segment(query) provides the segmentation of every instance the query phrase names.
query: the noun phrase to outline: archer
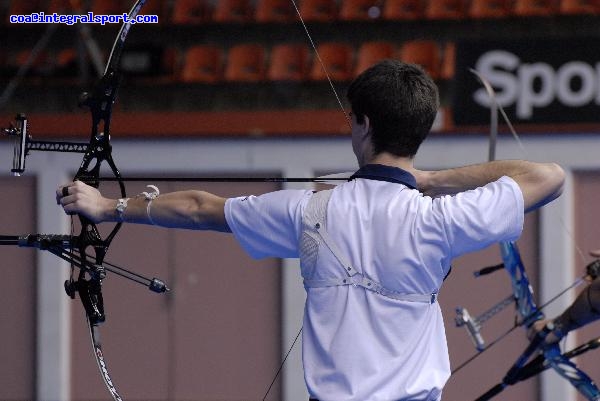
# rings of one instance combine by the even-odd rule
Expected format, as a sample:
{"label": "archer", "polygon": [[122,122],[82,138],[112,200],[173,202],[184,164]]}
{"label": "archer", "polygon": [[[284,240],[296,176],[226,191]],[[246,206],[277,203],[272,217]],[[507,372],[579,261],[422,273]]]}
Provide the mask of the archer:
{"label": "archer", "polygon": [[111,199],[103,197],[98,190],[79,181],[58,187],[56,197],[67,213],[80,213],[95,222],[113,221],[156,225],[166,227],[231,232],[252,257],[299,257],[307,295],[303,334],[303,357],[306,382],[311,399],[338,401],[380,399],[440,401],[443,387],[451,372],[442,318],[437,296],[454,257],[484,248],[495,242],[515,240],[521,234],[525,212],[537,209],[560,195],[564,179],[564,171],[557,164],[520,161],[497,161],[439,171],[425,171],[414,168],[414,157],[430,130],[439,106],[438,91],[433,81],[419,67],[389,60],[369,68],[351,83],[347,96],[352,108],[352,146],[360,168],[347,182],[327,191],[289,190],[253,196],[226,199],[203,191],[182,191],[158,195],[158,190],[132,198]]}

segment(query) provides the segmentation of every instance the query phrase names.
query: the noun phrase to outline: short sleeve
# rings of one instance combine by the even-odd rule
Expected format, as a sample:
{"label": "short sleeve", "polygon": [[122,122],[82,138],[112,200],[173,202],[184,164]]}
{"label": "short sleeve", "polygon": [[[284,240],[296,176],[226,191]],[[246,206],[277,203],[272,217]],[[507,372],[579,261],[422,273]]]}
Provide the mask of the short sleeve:
{"label": "short sleeve", "polygon": [[225,206],[225,217],[230,228],[236,239],[250,256],[256,259],[267,257],[277,257],[288,258],[299,257],[298,240],[301,228],[303,209],[311,195],[313,191],[297,190],[285,190],[268,193],[260,196],[250,196],[227,199]]}
{"label": "short sleeve", "polygon": [[476,189],[460,193],[454,196],[447,196],[433,200],[433,208],[438,210],[442,215],[445,232],[452,257],[484,248],[496,242],[516,240],[521,234],[524,221],[524,202],[522,193],[517,183],[511,178],[504,176],[498,180]]}

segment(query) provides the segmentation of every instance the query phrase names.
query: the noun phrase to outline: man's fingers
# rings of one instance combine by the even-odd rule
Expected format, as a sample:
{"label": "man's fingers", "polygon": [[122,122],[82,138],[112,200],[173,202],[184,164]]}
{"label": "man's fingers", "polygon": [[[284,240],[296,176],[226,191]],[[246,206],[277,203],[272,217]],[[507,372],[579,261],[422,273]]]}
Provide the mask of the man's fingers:
{"label": "man's fingers", "polygon": [[68,215],[73,215],[77,213],[76,209],[75,211],[75,205],[72,203],[70,203],[63,206],[63,208],[64,212]]}
{"label": "man's fingers", "polygon": [[60,201],[61,199],[69,194],[69,185],[60,185],[62,186],[58,186],[56,192],[56,200],[57,204],[60,204]]}
{"label": "man's fingers", "polygon": [[590,251],[590,255],[594,257],[600,258],[600,249],[598,249]]}

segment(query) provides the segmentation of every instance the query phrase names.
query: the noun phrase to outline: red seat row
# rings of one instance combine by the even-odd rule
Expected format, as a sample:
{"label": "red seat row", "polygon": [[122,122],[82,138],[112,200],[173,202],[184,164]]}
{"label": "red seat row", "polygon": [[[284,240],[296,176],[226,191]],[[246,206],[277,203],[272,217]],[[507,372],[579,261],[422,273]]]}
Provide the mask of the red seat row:
{"label": "red seat row", "polygon": [[195,46],[187,50],[181,74],[181,80],[185,82],[198,82],[213,83],[223,81],[255,82],[260,81],[320,81],[329,78],[335,81],[348,81],[376,62],[388,58],[395,58],[422,65],[434,79],[451,79],[453,75],[454,61],[454,43],[448,43],[443,46],[434,41],[420,40],[406,42],[399,46],[383,41],[362,43],[357,50],[345,43],[329,42],[320,44],[317,48],[318,58],[306,45],[296,44],[281,44],[273,46],[269,51],[260,44],[244,44],[233,46],[226,52],[218,46],[204,45]]}
{"label": "red seat row", "polygon": [[[430,40],[416,40],[397,44],[385,41],[364,42],[356,48],[344,42],[325,42],[318,45],[317,52],[303,44],[291,43],[279,44],[269,48],[257,43],[238,44],[226,49],[217,45],[198,45],[190,47],[182,53],[172,48],[133,48],[123,54],[123,60],[127,60],[129,53],[134,51],[133,64],[128,62],[122,67],[128,75],[140,77],[153,77],[155,83],[159,79],[165,82],[181,81],[186,82],[215,83],[225,81],[252,82],[267,81],[318,81],[330,79],[336,81],[348,81],[378,61],[393,58],[421,65],[435,80],[451,80],[454,74],[455,49],[454,42],[440,43]],[[56,51],[42,51],[32,63],[27,76],[73,79],[78,75],[77,53],[72,47]],[[14,75],[30,56],[31,49],[7,52],[0,51],[1,73],[5,75]],[[140,59],[148,60],[148,64],[138,65]]]}

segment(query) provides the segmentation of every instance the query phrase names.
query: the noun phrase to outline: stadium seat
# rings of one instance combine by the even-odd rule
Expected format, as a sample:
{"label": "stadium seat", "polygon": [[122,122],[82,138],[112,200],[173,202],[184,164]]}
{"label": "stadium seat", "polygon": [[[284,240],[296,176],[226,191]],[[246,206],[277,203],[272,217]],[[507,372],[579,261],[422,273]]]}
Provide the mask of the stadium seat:
{"label": "stadium seat", "polygon": [[596,15],[600,13],[600,3],[596,0],[561,0],[560,7],[560,13],[566,15]]}
{"label": "stadium seat", "polygon": [[207,0],[176,0],[173,9],[172,18],[172,22],[176,24],[200,24],[210,22],[212,18],[212,8]]}
{"label": "stadium seat", "polygon": [[389,20],[416,20],[424,18],[425,4],[422,0],[387,0],[384,5],[383,14],[383,18]]}
{"label": "stadium seat", "polygon": [[307,46],[300,44],[282,44],[274,46],[271,50],[269,67],[267,73],[267,79],[274,81],[301,81],[307,78],[308,72],[309,52]]}
{"label": "stadium seat", "polygon": [[317,51],[323,63],[322,66],[318,57],[314,57],[310,74],[310,78],[317,81],[322,80],[327,80],[328,75],[331,80],[338,81],[343,81],[350,80],[352,76],[353,50],[349,45],[343,43],[333,42],[327,42],[318,46]]}
{"label": "stadium seat", "polygon": [[425,13],[426,18],[431,19],[461,19],[465,18],[466,12],[466,4],[465,0],[429,0]]}
{"label": "stadium seat", "polygon": [[342,0],[339,16],[340,20],[357,21],[361,20],[364,21],[377,19],[381,17],[382,10],[381,9],[381,2],[378,0]]}
{"label": "stadium seat", "polygon": [[301,0],[300,5],[300,13],[304,21],[311,22],[331,22],[336,20],[338,11],[335,0]]}
{"label": "stadium seat", "polygon": [[80,4],[72,4],[75,3],[80,3],[78,2],[72,2],[69,0],[50,0],[47,7],[46,12],[47,14],[51,14],[55,13],[60,14],[67,14],[76,11],[81,10]]}
{"label": "stadium seat", "polygon": [[282,23],[294,21],[297,17],[294,9],[290,0],[258,0],[256,7],[255,20],[260,23],[270,23],[268,22]]}
{"label": "stadium seat", "polygon": [[440,80],[450,80],[454,79],[455,74],[456,56],[456,44],[453,42],[448,42],[443,45],[442,64],[440,74]]}
{"label": "stadium seat", "polygon": [[468,12],[469,17],[477,19],[482,18],[505,18],[511,15],[511,0],[472,0]]}
{"label": "stadium seat", "polygon": [[38,0],[25,1],[21,0],[11,0],[8,9],[8,15],[25,15],[40,11],[45,9],[45,2]]}
{"label": "stadium seat", "polygon": [[[93,0],[91,10],[94,14],[111,15],[120,15],[130,11],[131,5],[121,0]],[[147,15],[159,15],[159,20],[164,15],[163,10],[164,5],[162,0],[147,0],[142,9],[140,14]]]}
{"label": "stadium seat", "polygon": [[239,82],[254,82],[263,81],[266,75],[265,60],[265,49],[261,44],[241,44],[233,46],[229,50],[225,70],[225,80]]}
{"label": "stadium seat", "polygon": [[59,51],[56,56],[55,61],[55,71],[54,75],[63,77],[66,76],[76,76],[77,72],[77,51],[73,48],[66,48]]}
{"label": "stadium seat", "polygon": [[252,6],[249,0],[218,0],[214,14],[214,21],[222,23],[243,23],[252,22],[254,13]]}
{"label": "stadium seat", "polygon": [[399,57],[404,62],[420,65],[433,79],[439,79],[441,71],[441,63],[440,50],[437,42],[429,40],[417,40],[405,42],[400,48]]}
{"label": "stadium seat", "polygon": [[128,6],[124,4],[119,0],[93,0],[91,10],[94,14],[101,15],[121,14],[125,12],[129,11]]}
{"label": "stadium seat", "polygon": [[[28,77],[39,77],[51,75],[54,69],[54,64],[52,58],[48,55],[47,51],[40,51],[32,61],[28,70],[25,76]],[[31,48],[8,53],[6,59],[6,70],[8,74],[13,75],[24,65],[25,65],[31,54]]]}
{"label": "stadium seat", "polygon": [[514,15],[525,17],[538,16],[551,16],[556,14],[560,11],[557,2],[554,0],[516,0],[514,6]]}
{"label": "stadium seat", "polygon": [[222,80],[222,69],[223,65],[222,56],[222,50],[216,46],[208,45],[198,45],[192,47],[187,50],[181,74],[181,81],[186,82],[215,83]]}
{"label": "stadium seat", "polygon": [[392,43],[383,41],[375,41],[373,42],[366,42],[361,44],[357,52],[357,61],[354,70],[354,76],[357,76],[369,67],[382,60],[392,58],[394,54],[394,46]]}

